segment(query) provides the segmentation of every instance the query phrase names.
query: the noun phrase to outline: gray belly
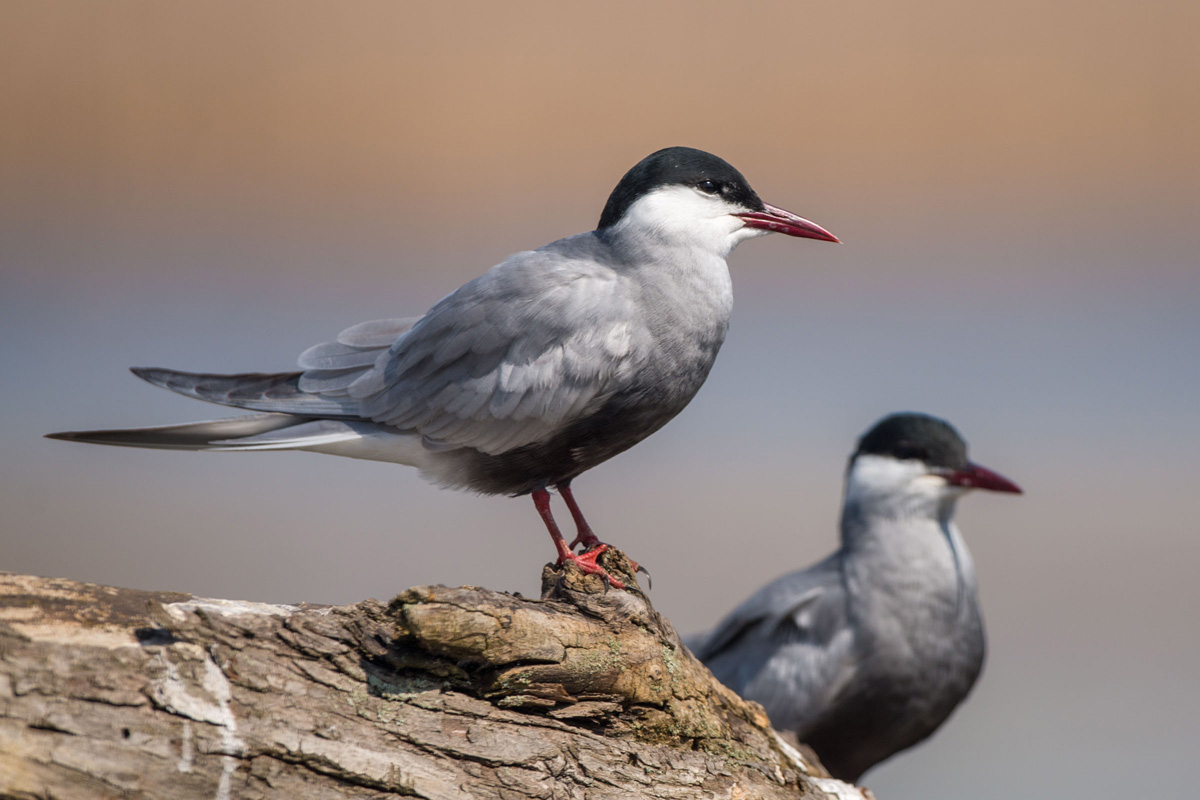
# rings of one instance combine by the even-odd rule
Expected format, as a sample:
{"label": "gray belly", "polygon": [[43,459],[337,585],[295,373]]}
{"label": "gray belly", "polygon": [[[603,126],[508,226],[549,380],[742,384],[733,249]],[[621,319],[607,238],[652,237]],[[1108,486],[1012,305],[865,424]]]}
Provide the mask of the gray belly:
{"label": "gray belly", "polygon": [[799,739],[812,747],[826,767],[836,776],[853,782],[870,767],[927,738],[942,724],[969,693],[982,668],[985,646],[982,629],[972,622],[967,630],[947,634],[949,648],[902,669],[892,670],[883,665],[881,671],[862,673],[840,700],[812,718],[796,732]]}
{"label": "gray belly", "polygon": [[541,487],[557,485],[571,480],[583,472],[628,449],[660,429],[683,409],[694,396],[709,371],[706,367],[692,386],[664,381],[637,385],[614,395],[594,412],[569,424],[548,440],[528,445],[498,455],[489,455],[473,450],[456,451],[453,455],[463,461],[460,466],[468,488],[487,494],[523,495]]}

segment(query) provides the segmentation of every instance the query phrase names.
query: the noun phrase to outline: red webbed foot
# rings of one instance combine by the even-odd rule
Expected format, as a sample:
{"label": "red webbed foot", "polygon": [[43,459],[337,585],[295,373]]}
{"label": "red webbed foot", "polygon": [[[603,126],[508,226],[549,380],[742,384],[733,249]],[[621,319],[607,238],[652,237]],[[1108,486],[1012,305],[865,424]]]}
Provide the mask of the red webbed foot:
{"label": "red webbed foot", "polygon": [[[550,495],[544,488],[535,489],[531,494],[534,504],[543,520],[558,552],[557,564],[561,567],[566,561],[573,561],[582,573],[598,575],[607,585],[623,590],[628,590],[626,583],[616,578],[598,563],[598,558],[610,547],[598,539],[587,524],[570,491],[568,484],[562,484],[559,488],[577,524],[578,536],[568,545],[563,539],[549,507]],[[644,572],[650,581],[650,572],[630,558],[629,563],[635,573]],[[585,548],[585,552],[575,554],[574,547],[581,543]]]}
{"label": "red webbed foot", "polygon": [[626,584],[609,573],[597,560],[600,555],[609,549],[609,545],[600,542],[597,546],[581,554],[571,553],[558,559],[558,563],[561,567],[564,561],[573,561],[584,574],[596,574],[608,585],[622,590],[627,590]]}

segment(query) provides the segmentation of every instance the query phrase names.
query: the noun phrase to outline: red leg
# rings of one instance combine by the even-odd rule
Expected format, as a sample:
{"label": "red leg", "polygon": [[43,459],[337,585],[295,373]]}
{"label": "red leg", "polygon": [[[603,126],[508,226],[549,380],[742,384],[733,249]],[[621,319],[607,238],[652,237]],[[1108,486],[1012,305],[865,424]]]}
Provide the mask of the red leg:
{"label": "red leg", "polygon": [[535,506],[551,536],[558,553],[558,563],[561,564],[565,560],[570,558],[572,554],[565,542],[550,509],[550,494],[544,489],[537,489],[532,492],[532,496]]}
{"label": "red leg", "polygon": [[577,544],[583,544],[585,551],[594,548],[602,543],[590,528],[573,496],[569,482],[556,486],[567,505],[577,528],[577,537],[570,543],[569,548],[573,550]]}
{"label": "red leg", "polygon": [[[602,543],[590,528],[573,496],[569,482],[555,486],[567,504],[577,528],[577,538],[568,545],[571,550],[578,544],[582,544],[585,550],[585,554],[595,550],[597,555],[601,552],[600,548],[607,548],[608,544]],[[636,572],[642,572],[646,574],[649,583],[651,580],[649,571],[630,558],[630,562]]]}
{"label": "red leg", "polygon": [[618,589],[626,589],[625,584],[612,576],[596,562],[597,557],[609,547],[601,543],[587,553],[575,555],[565,542],[550,510],[550,494],[544,489],[536,489],[531,494],[536,507],[554,542],[558,555],[557,563],[561,565],[566,561],[574,561],[581,571],[587,574],[598,574],[609,584]]}

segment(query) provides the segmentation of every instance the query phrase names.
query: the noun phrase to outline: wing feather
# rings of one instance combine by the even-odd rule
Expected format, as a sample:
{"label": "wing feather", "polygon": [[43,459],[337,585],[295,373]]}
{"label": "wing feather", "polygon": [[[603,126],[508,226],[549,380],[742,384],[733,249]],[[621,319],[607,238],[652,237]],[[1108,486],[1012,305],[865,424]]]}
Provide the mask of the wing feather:
{"label": "wing feather", "polygon": [[737,608],[706,637],[695,642],[695,652],[721,681],[744,697],[762,703],[776,726],[796,730],[815,715],[854,671],[849,657],[854,640],[847,620],[844,587],[841,581],[840,558],[837,554],[808,569],[782,577],[767,585]]}
{"label": "wing feather", "polygon": [[348,346],[335,341],[314,346],[303,352],[298,360],[298,366],[306,370],[340,370],[373,366],[379,355],[379,348],[367,349]]}
{"label": "wing feather", "polygon": [[[492,455],[545,439],[571,416],[579,414],[598,398],[612,392],[631,367],[640,334],[629,290],[619,273],[596,258],[566,258],[550,249],[517,255],[440,301],[369,368],[362,370],[346,388],[349,397],[359,401],[363,416],[399,429],[417,431],[442,446],[472,447]],[[334,376],[332,386],[340,386],[348,376]],[[331,351],[331,358],[354,357]],[[314,382],[327,376],[314,374]]]}
{"label": "wing feather", "polygon": [[344,330],[333,341],[316,345],[305,350],[298,358],[298,366],[304,370],[297,385],[305,393],[346,396],[348,388],[378,361],[403,336],[422,318],[409,317],[362,322]]}
{"label": "wing feather", "polygon": [[414,326],[421,319],[420,315],[411,317],[374,320],[357,324],[342,331],[336,338],[337,342],[347,346],[371,350],[390,347],[399,337]]}

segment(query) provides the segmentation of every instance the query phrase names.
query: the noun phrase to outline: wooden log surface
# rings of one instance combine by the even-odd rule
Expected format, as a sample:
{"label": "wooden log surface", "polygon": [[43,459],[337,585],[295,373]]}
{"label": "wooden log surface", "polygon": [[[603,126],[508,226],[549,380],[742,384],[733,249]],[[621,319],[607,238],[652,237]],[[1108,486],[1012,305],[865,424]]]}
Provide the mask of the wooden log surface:
{"label": "wooden log surface", "polygon": [[[453,798],[866,798],[870,793],[834,780],[771,729],[761,707],[743,701],[712,678],[640,592],[609,590],[595,577],[546,567],[540,601],[473,587],[416,586],[385,604],[374,599],[343,607],[293,606],[201,599],[180,593],[144,591],[0,573],[0,796],[20,798],[380,798],[384,797]],[[628,568],[622,555],[613,550],[609,569]]]}

